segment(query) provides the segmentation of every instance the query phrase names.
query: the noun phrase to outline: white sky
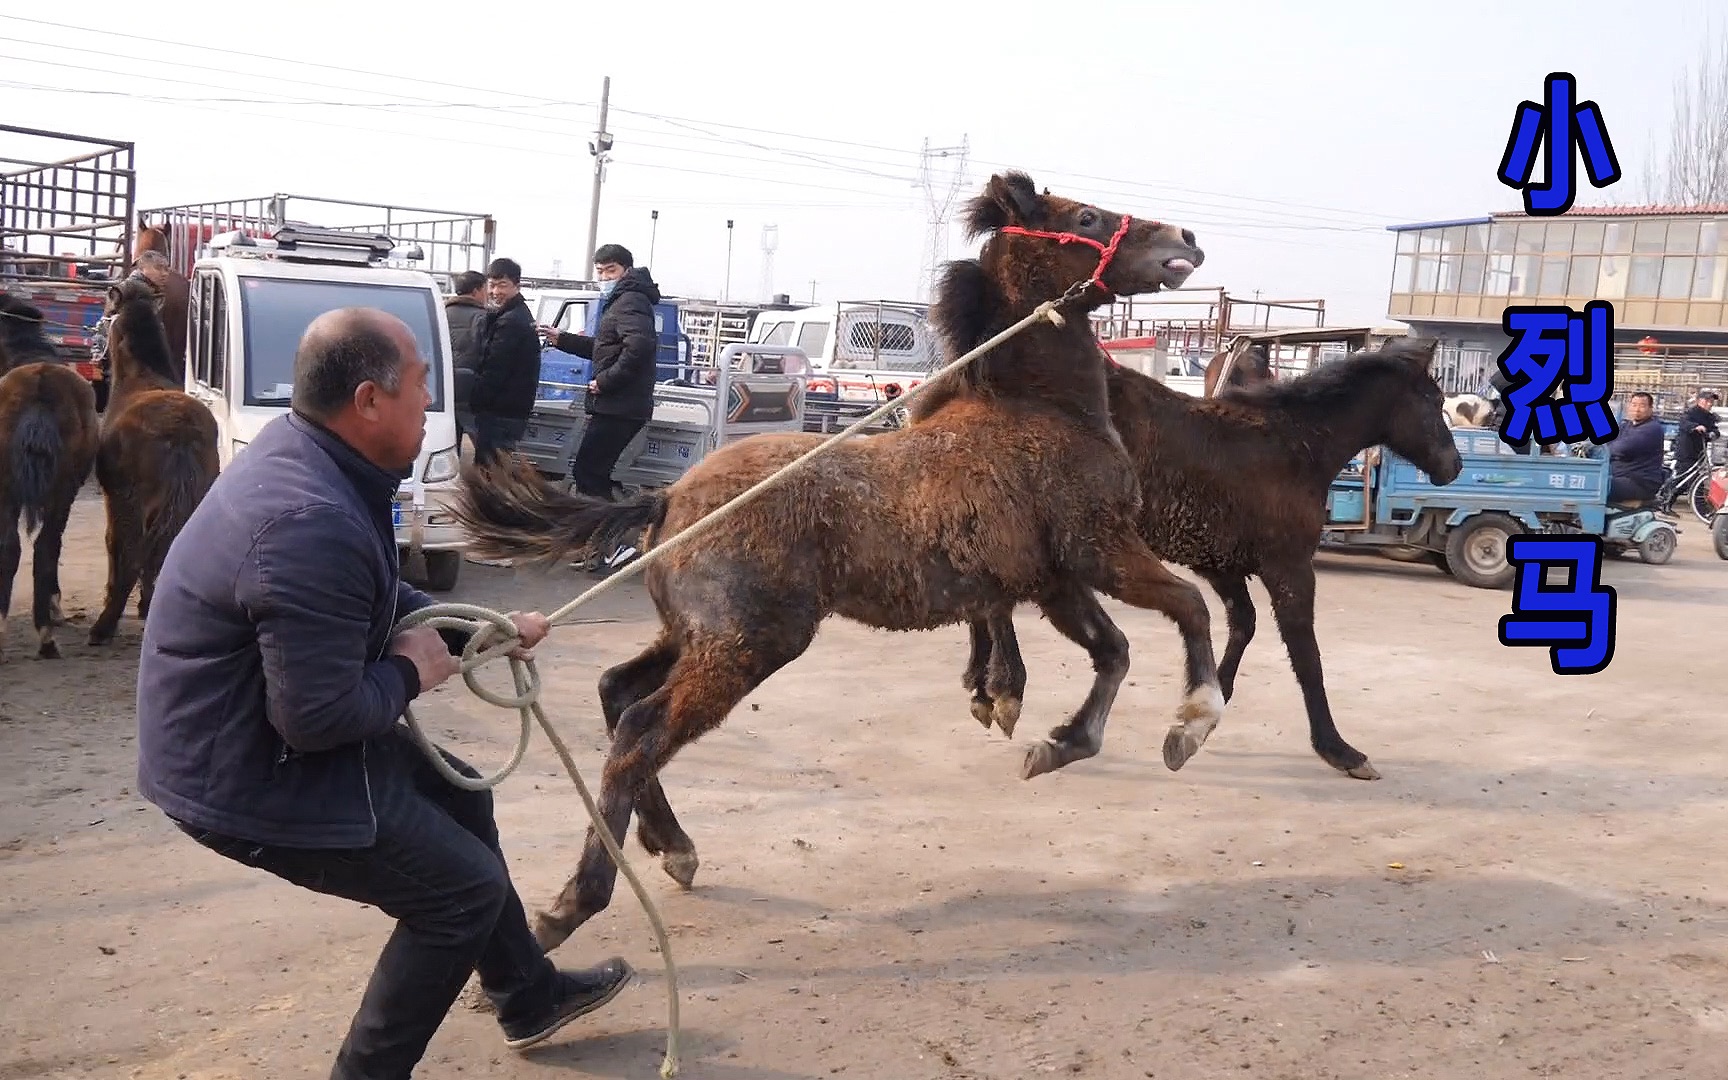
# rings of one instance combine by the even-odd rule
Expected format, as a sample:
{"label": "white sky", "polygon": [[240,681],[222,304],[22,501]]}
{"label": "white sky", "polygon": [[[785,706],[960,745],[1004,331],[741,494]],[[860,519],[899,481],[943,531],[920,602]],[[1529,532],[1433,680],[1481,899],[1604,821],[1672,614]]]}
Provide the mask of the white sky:
{"label": "white sky", "polygon": [[[1665,131],[1673,78],[1691,62],[1708,26],[1709,0],[1395,3],[1378,0],[1034,3],[739,3],[408,5],[318,0],[271,5],[84,1],[61,6],[0,3],[0,116],[5,122],[136,142],[140,206],[288,193],[491,213],[498,219],[498,249],[534,273],[575,275],[586,235],[592,161],[587,152],[603,76],[610,75],[615,150],[603,194],[599,242],[622,242],[648,261],[651,208],[661,211],[651,268],[668,293],[720,296],[726,277],[726,218],[735,219],[730,297],[762,298],[762,225],[778,224],[773,291],[820,299],[915,298],[928,217],[917,179],[920,146],[971,143],[962,197],[973,195],[993,170],[1018,166],[1055,192],[1193,228],[1209,258],[1190,284],[1227,287],[1238,296],[1325,298],[1331,324],[1384,321],[1393,242],[1386,225],[1517,209],[1518,195],[1494,179],[1517,102],[1541,97],[1546,72],[1567,69],[1602,109],[1627,179],[1579,202],[1638,203],[1649,145]],[[949,257],[967,253],[956,229]]]}

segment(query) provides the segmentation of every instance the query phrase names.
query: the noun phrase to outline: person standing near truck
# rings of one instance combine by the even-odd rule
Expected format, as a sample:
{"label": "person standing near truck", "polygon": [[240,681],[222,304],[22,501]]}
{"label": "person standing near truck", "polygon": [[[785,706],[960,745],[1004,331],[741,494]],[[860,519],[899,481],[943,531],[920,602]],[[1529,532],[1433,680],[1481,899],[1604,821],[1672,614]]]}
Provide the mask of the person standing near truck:
{"label": "person standing near truck", "polygon": [[465,432],[471,439],[475,438],[473,415],[470,403],[479,355],[481,333],[487,310],[485,298],[486,277],[477,271],[464,271],[454,277],[452,284],[453,294],[445,302],[445,311],[452,346],[454,373],[453,402],[457,428],[458,449]]}
{"label": "person standing near truck", "polygon": [[487,463],[499,452],[513,450],[524,434],[537,395],[541,348],[532,316],[520,291],[521,268],[513,259],[497,258],[486,270],[486,292],[492,306],[480,322],[480,341],[471,400],[476,463]]}

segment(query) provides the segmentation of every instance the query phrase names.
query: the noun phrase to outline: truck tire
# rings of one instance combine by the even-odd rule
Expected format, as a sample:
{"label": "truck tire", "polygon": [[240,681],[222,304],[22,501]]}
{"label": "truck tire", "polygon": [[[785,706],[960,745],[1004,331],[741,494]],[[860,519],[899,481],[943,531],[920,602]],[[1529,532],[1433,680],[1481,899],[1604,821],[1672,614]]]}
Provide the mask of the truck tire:
{"label": "truck tire", "polygon": [[429,551],[424,553],[427,570],[425,588],[427,592],[447,592],[453,590],[457,583],[463,559],[461,551]]}
{"label": "truck tire", "polygon": [[1516,520],[1505,514],[1489,512],[1476,515],[1451,531],[1448,536],[1445,554],[1447,564],[1456,579],[1470,586],[1485,589],[1501,589],[1510,586],[1516,577],[1517,569],[1507,558],[1507,540],[1525,531]]}

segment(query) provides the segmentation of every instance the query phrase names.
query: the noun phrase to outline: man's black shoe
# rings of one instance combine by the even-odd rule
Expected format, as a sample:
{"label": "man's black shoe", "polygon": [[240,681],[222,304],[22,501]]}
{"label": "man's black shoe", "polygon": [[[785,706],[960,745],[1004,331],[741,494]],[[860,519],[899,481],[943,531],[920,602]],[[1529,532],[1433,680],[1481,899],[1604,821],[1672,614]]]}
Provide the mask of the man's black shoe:
{"label": "man's black shoe", "polygon": [[502,1025],[508,1047],[513,1050],[521,1050],[543,1041],[574,1020],[596,1010],[610,1001],[626,986],[635,972],[622,957],[615,957],[600,966],[576,972],[559,971],[558,999],[550,1014]]}

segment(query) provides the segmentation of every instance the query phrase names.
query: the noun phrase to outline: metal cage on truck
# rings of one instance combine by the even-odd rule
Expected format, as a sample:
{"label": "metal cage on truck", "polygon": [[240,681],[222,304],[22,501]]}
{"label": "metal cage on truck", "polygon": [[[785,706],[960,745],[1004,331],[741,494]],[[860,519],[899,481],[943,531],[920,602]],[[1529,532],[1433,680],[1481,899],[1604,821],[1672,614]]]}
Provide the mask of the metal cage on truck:
{"label": "metal cage on truck", "polygon": [[454,275],[470,270],[483,271],[494,255],[496,224],[491,215],[278,193],[263,197],[193,203],[139,211],[140,225],[164,229],[168,236],[171,262],[176,270],[189,277],[195,263],[215,236],[235,232],[257,239],[266,239],[289,227],[391,237],[401,249],[418,247],[425,256],[411,267],[431,274],[447,293]]}

